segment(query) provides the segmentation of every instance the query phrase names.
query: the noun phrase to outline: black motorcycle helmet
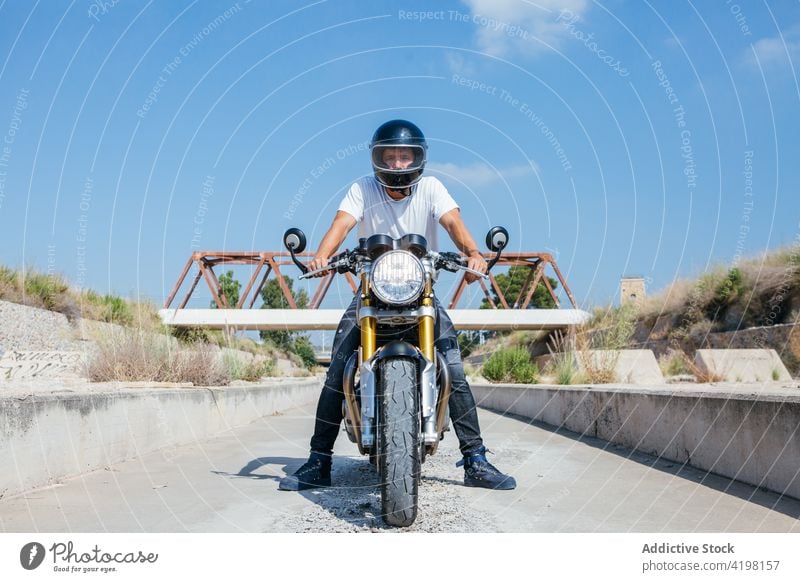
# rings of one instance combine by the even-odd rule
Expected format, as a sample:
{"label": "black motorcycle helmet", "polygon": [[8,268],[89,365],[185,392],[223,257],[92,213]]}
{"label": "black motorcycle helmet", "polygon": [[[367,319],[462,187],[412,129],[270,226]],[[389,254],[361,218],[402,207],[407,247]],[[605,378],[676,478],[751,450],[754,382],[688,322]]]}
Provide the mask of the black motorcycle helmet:
{"label": "black motorcycle helmet", "polygon": [[389,121],[381,125],[374,133],[370,145],[372,163],[374,174],[379,183],[393,190],[407,190],[410,194],[410,187],[419,181],[422,175],[426,161],[427,144],[424,135],[416,125],[408,121],[399,119]]}

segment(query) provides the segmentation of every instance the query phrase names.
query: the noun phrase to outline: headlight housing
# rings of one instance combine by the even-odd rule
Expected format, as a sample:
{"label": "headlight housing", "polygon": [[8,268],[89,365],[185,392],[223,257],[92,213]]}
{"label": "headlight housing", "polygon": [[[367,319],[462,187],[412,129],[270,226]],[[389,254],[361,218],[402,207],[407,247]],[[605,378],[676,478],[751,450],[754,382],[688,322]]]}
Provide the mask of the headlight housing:
{"label": "headlight housing", "polygon": [[397,305],[405,305],[417,299],[423,290],[424,282],[424,270],[421,262],[411,252],[400,250],[394,250],[383,254],[373,262],[371,273],[371,288],[378,299],[386,304]]}

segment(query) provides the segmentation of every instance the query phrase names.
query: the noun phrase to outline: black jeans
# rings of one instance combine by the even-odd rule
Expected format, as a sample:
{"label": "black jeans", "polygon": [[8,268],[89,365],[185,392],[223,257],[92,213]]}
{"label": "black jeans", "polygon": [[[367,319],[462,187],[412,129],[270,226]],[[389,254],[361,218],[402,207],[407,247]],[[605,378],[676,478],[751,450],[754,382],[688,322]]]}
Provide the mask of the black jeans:
{"label": "black jeans", "polygon": [[[357,294],[341,319],[333,344],[331,361],[317,407],[315,429],[311,441],[311,452],[327,455],[331,455],[334,443],[338,435],[342,418],[343,388],[343,369],[348,359],[360,344],[360,330],[356,315],[358,300]],[[479,452],[483,445],[474,398],[464,373],[455,330],[449,317],[437,300],[435,330],[436,346],[446,359],[450,373],[452,388],[449,404],[450,418],[459,441],[461,453],[465,455]]]}

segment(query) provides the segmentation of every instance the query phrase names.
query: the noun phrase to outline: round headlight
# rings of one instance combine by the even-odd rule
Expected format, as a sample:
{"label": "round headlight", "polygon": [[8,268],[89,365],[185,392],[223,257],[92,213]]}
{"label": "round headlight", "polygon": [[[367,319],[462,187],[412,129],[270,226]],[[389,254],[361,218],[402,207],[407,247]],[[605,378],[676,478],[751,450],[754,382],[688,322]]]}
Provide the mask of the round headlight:
{"label": "round headlight", "polygon": [[407,304],[419,297],[424,285],[424,273],[422,263],[408,251],[397,250],[384,253],[372,264],[371,283],[372,289],[378,299],[384,303],[402,305]]}

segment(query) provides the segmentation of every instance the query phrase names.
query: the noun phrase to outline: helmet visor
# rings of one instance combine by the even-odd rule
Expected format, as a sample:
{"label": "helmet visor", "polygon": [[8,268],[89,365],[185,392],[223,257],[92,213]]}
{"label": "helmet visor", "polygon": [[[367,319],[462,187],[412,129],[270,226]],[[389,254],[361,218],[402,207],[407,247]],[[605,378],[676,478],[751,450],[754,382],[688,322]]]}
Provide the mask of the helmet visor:
{"label": "helmet visor", "polygon": [[372,163],[375,170],[383,173],[396,174],[400,175],[420,172],[424,167],[426,160],[425,148],[419,145],[376,145],[372,149]]}

